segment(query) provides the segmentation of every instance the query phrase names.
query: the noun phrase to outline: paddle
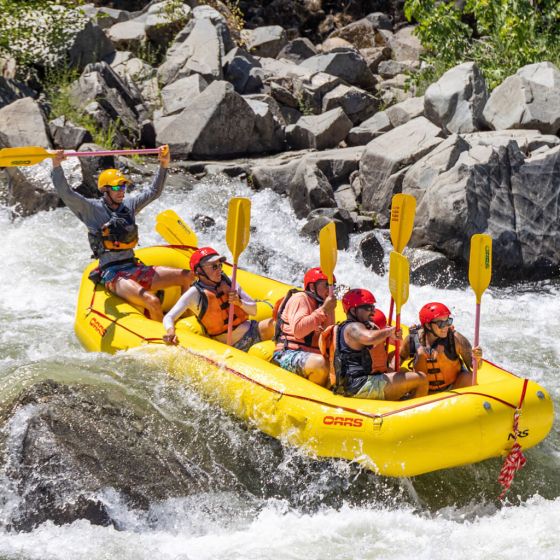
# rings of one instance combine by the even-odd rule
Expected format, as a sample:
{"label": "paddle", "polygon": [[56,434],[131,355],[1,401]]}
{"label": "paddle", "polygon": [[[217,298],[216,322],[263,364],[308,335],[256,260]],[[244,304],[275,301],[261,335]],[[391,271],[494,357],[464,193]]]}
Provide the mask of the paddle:
{"label": "paddle", "polygon": [[[400,330],[400,314],[402,305],[408,300],[409,292],[409,264],[408,259],[396,251],[392,251],[390,255],[389,280],[389,286],[392,297],[395,303],[396,311],[396,331]],[[397,338],[395,345],[395,371],[399,372],[400,364],[400,342]]]}
{"label": "paddle", "polygon": [[[55,158],[55,153],[41,147],[35,146],[28,146],[26,147],[6,148],[0,149],[0,167],[27,166],[32,166],[48,158]],[[81,152],[73,151],[64,152],[67,157],[93,157],[115,155],[154,154],[159,154],[160,148],[147,148],[145,149],[128,149],[120,150],[86,151]]]}
{"label": "paddle", "polygon": [[184,245],[194,247],[198,247],[198,240],[195,233],[178,215],[174,210],[169,209],[157,214],[155,230],[171,245]]}
{"label": "paddle", "polygon": [[[334,222],[330,222],[321,229],[319,233],[320,257],[320,266],[323,273],[327,276],[329,288],[329,296],[334,296],[334,271],[337,261],[337,250],[336,227]],[[334,323],[334,312],[332,319]]]}
{"label": "paddle", "polygon": [[[489,285],[491,279],[492,259],[492,238],[486,234],[476,234],[471,237],[469,268],[469,283],[476,295],[476,311],[474,341],[474,348],[479,345],[480,312],[482,295]],[[472,384],[476,386],[477,380],[477,361],[473,356],[472,365]]]}
{"label": "paddle", "polygon": [[[401,254],[411,237],[413,227],[416,208],[416,200],[412,195],[399,193],[393,196],[392,201],[390,221],[390,236],[394,251]],[[388,324],[391,325],[394,305],[394,299],[392,296],[389,311]]]}
{"label": "paddle", "polygon": [[[251,202],[248,198],[235,197],[230,200],[228,210],[228,215],[226,233],[226,242],[232,254],[233,261],[231,290],[236,290],[236,285],[237,263],[240,255],[246,247],[249,241],[250,233],[250,214]],[[232,338],[234,311],[234,304],[230,302],[229,311],[227,338],[227,344],[231,346]]]}

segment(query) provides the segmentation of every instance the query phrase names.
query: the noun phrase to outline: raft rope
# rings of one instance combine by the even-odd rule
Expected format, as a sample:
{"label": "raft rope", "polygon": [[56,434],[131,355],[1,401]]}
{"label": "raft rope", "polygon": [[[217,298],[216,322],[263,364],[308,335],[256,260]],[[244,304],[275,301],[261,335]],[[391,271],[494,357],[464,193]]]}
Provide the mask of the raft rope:
{"label": "raft rope", "polygon": [[504,462],[498,477],[498,482],[502,487],[502,491],[499,497],[500,500],[503,500],[511,485],[517,471],[521,469],[526,463],[526,459],[523,454],[521,446],[517,441],[518,433],[518,427],[521,411],[527,390],[528,379],[524,379],[524,382],[518,407],[515,410],[513,418],[513,427],[514,443]]}

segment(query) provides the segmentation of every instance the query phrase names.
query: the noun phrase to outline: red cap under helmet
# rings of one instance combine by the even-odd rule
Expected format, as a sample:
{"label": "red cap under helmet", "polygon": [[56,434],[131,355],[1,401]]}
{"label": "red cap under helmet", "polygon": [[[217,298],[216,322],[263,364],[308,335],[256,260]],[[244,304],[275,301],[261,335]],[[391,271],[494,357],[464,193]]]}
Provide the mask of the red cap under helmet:
{"label": "red cap under helmet", "polygon": [[370,291],[363,289],[351,289],[343,296],[342,301],[343,308],[346,314],[353,309],[362,305],[375,304],[376,300],[374,296]]}
{"label": "red cap under helmet", "polygon": [[[323,272],[320,267],[310,268],[305,274],[304,277],[304,289],[307,290],[310,283],[314,283],[319,280],[323,280],[328,282],[328,278]],[[333,282],[337,282],[335,277],[333,274]]]}
{"label": "red cap under helmet", "polygon": [[218,256],[220,261],[225,261],[225,257],[220,257],[219,253],[214,249],[210,247],[202,247],[193,252],[190,258],[190,270],[195,271],[196,267],[200,265],[200,262],[208,257],[214,256]]}
{"label": "red cap under helmet", "polygon": [[437,302],[431,302],[426,304],[420,309],[419,314],[419,318],[421,325],[424,325],[431,322],[439,317],[447,316],[451,315],[451,311],[444,304]]}
{"label": "red cap under helmet", "polygon": [[386,328],[387,324],[387,319],[385,315],[380,309],[376,308],[374,313],[373,320],[374,324],[380,329],[382,329]]}

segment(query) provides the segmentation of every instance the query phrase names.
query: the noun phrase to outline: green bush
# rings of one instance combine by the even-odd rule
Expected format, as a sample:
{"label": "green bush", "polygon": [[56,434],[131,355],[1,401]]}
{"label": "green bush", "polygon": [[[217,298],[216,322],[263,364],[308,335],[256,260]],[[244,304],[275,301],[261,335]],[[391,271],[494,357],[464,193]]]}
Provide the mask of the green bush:
{"label": "green bush", "polygon": [[548,60],[560,67],[560,0],[466,0],[461,8],[461,2],[442,2],[438,0],[405,0],[405,15],[409,21],[415,20],[418,24],[416,33],[426,51],[423,58],[427,64],[426,69],[413,79],[420,85],[432,82],[448,69],[464,61],[474,61],[481,68],[491,90],[524,65]]}

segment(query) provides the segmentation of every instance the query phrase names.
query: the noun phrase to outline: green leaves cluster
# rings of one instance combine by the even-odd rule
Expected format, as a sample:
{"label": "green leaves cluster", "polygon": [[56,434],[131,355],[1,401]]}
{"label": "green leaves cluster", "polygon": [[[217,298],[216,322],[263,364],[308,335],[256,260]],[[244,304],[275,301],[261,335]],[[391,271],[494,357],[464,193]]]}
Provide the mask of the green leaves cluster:
{"label": "green leaves cluster", "polygon": [[547,60],[560,66],[560,0],[462,0],[447,2],[439,0],[405,0],[405,14],[408,20],[418,22],[416,33],[426,51],[424,58],[429,66],[418,79],[429,81],[436,79],[448,69],[462,62],[475,61],[483,72],[491,89],[524,65]]}

